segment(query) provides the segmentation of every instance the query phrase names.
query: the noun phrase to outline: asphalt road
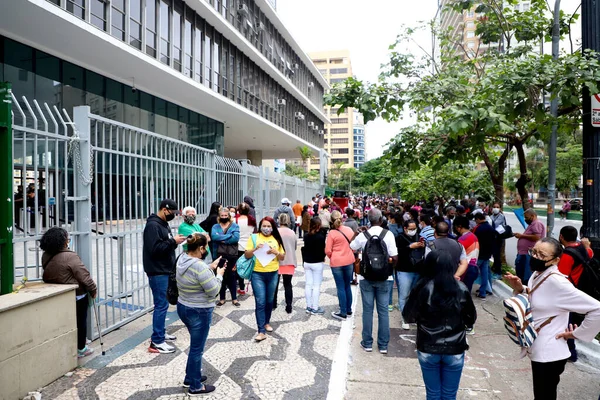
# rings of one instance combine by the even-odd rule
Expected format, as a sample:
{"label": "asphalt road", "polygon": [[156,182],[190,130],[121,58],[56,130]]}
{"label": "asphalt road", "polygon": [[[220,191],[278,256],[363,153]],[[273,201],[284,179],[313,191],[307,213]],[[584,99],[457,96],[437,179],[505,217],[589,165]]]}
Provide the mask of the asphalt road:
{"label": "asphalt road", "polygon": [[[506,259],[508,264],[513,267],[517,253],[517,238],[511,238],[506,241]],[[554,233],[553,237],[558,238],[559,234],[561,228],[568,225],[572,225],[579,231],[582,225],[582,221],[570,220],[566,220],[564,221],[556,217],[555,222]],[[507,224],[511,226],[514,233],[523,233],[524,229],[523,227],[515,216],[513,212],[507,211],[505,214]],[[546,227],[547,224],[546,217],[539,217]]]}

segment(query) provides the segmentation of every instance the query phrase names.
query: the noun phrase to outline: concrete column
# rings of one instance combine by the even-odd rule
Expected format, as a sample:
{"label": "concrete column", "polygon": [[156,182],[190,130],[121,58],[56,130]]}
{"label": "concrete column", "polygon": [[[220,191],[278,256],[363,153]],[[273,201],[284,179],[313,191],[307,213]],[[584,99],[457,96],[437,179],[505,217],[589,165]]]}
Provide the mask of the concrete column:
{"label": "concrete column", "polygon": [[262,161],[263,159],[261,150],[247,150],[247,159],[250,161],[251,165],[260,166],[262,166]]}

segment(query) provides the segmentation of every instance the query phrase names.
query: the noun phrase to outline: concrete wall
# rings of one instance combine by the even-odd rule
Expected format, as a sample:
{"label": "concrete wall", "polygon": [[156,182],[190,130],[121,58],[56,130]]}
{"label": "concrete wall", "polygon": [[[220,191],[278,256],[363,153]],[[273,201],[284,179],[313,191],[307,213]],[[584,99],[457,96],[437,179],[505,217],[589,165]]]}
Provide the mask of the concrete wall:
{"label": "concrete wall", "polygon": [[77,367],[77,337],[75,299],[75,285],[57,285],[38,283],[30,283],[18,293],[0,296],[0,378],[0,399],[5,400],[20,399],[28,393],[50,383],[71,370]]}

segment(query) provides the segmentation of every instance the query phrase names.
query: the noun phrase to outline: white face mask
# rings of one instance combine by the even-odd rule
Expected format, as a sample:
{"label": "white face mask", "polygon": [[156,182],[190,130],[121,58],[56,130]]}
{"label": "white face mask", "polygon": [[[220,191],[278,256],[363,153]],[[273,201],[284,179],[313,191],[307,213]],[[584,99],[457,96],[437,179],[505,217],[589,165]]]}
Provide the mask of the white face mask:
{"label": "white face mask", "polygon": [[414,237],[416,235],[417,231],[418,230],[410,230],[406,231],[407,235],[411,237]]}
{"label": "white face mask", "polygon": [[499,214],[500,210],[499,208],[493,208],[492,211],[494,215],[495,213],[495,215]]}
{"label": "white face mask", "polygon": [[234,212],[230,212],[230,216],[233,218],[234,218],[236,214]]}

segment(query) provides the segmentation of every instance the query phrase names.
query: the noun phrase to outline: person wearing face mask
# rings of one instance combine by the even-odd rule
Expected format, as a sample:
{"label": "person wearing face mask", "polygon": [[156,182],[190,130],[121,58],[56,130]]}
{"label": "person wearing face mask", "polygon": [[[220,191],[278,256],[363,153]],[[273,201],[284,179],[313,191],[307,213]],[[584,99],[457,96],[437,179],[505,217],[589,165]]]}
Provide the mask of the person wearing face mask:
{"label": "person wearing face mask", "polygon": [[431,225],[431,219],[430,215],[423,214],[419,218],[419,226],[420,228],[419,237],[425,240],[425,245],[430,246],[435,240],[434,229]]}
{"label": "person wearing face mask", "polygon": [[[502,269],[502,262],[501,258],[502,250],[505,245],[505,239],[500,237],[497,233],[494,243],[493,252],[493,257],[494,261],[491,269],[493,274],[492,277],[494,279],[501,279]],[[499,227],[503,227],[501,229],[505,230],[507,225],[505,216],[502,211],[501,204],[498,202],[493,203],[491,219],[492,219],[492,225],[495,230],[498,231]]]}
{"label": "person wearing face mask", "polygon": [[[591,342],[600,330],[600,302],[576,288],[558,269],[559,260],[562,254],[561,244],[555,238],[542,238],[528,252],[531,258],[529,264],[533,272],[526,287],[519,277],[508,273],[505,278],[513,289],[513,294],[526,293],[536,289],[529,297],[532,316],[536,327],[540,327],[537,337],[531,347],[522,350],[531,359],[534,399],[539,400],[557,400],[557,387],[566,363],[571,354],[567,342],[568,338]],[[580,326],[569,324],[569,312],[581,314],[585,316]]]}
{"label": "person wearing face mask", "polygon": [[[208,242],[210,242],[210,236],[196,221],[197,214],[195,208],[190,206],[186,206],[182,211],[183,223],[179,225],[178,230],[178,234],[187,237],[192,234],[196,232],[202,234],[207,237]],[[211,260],[211,252],[208,246],[208,251],[205,255],[207,263]],[[187,250],[187,245],[184,241],[183,247],[183,251],[186,252]]]}
{"label": "person wearing face mask", "polygon": [[186,238],[187,251],[177,259],[176,274],[178,293],[177,311],[178,315],[188,330],[190,338],[190,345],[183,387],[189,387],[189,394],[200,394],[209,393],[215,390],[215,386],[204,384],[208,377],[201,375],[202,367],[202,358],[212,319],[216,297],[220,290],[225,272],[225,267],[218,267],[220,258],[216,259],[212,264],[208,265],[203,261],[208,251],[208,241],[205,235],[195,232]]}
{"label": "person wearing face mask", "polygon": [[264,217],[259,224],[259,232],[256,236],[255,242],[251,236],[246,245],[245,257],[248,259],[252,258],[257,250],[266,246],[268,247],[267,254],[275,256],[265,266],[256,258],[251,281],[252,289],[254,293],[255,303],[255,315],[257,323],[258,333],[254,340],[258,342],[267,339],[266,333],[273,331],[270,322],[277,279],[280,262],[284,260],[285,256],[285,250],[282,238],[277,228],[275,221],[270,217]]}
{"label": "person wearing face mask", "polygon": [[515,233],[514,236],[518,239],[517,246],[517,254],[515,262],[515,268],[517,276],[524,282],[527,282],[531,276],[532,272],[529,263],[531,258],[528,251],[533,248],[536,243],[545,235],[545,227],[542,222],[538,220],[536,212],[531,208],[524,211],[524,218],[528,226],[523,233]]}
{"label": "person wearing face mask", "polygon": [[178,212],[178,207],[175,201],[165,198],[160,204],[158,212],[149,216],[143,233],[143,264],[144,270],[148,277],[149,285],[151,289],[154,303],[153,322],[153,331],[149,351],[155,353],[175,353],[175,348],[165,342],[165,340],[174,341],[176,337],[165,332],[165,323],[166,315],[169,305],[166,295],[168,286],[169,277],[175,266],[176,259],[175,250],[185,240],[185,236],[179,235],[173,236],[168,222],[172,221]]}
{"label": "person wearing face mask", "polygon": [[240,239],[240,231],[239,226],[231,219],[229,208],[222,208],[219,212],[218,223],[213,226],[211,233],[213,254],[217,257],[221,257],[227,261],[227,265],[220,293],[220,299],[216,306],[224,306],[226,297],[226,290],[229,289],[232,299],[232,304],[237,307],[241,305],[237,300],[237,283],[236,262],[238,258],[238,243]]}
{"label": "person wearing face mask", "polygon": [[[417,225],[414,220],[409,220],[404,222],[402,233],[396,237],[396,246],[398,250],[398,259],[395,270],[398,284],[398,309],[402,312],[409,294],[412,289],[420,277],[420,268],[422,267],[425,255],[425,241],[419,239]],[[402,329],[409,330],[409,325],[402,320]]]}

